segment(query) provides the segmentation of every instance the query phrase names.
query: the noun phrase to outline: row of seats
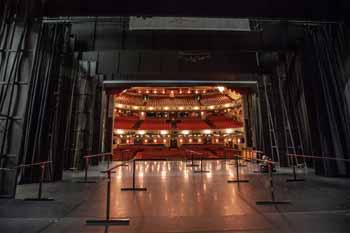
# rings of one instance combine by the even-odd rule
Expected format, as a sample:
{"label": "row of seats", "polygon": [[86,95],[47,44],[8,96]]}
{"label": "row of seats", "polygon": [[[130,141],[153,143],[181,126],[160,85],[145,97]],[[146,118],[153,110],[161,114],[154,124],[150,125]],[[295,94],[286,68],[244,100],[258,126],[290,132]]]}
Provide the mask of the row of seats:
{"label": "row of seats", "polygon": [[138,120],[138,118],[133,116],[130,116],[126,117],[115,117],[114,122],[114,128],[119,129],[133,129],[135,125]]}
{"label": "row of seats", "polygon": [[185,119],[187,120],[182,120],[182,121],[176,124],[177,128],[177,129],[182,130],[199,130],[212,128],[204,121],[199,119]]}
{"label": "row of seats", "polygon": [[217,95],[203,96],[200,101],[202,105],[206,106],[209,105],[220,105],[225,104],[233,102],[232,101],[229,97],[221,94],[215,94]]}
{"label": "row of seats", "polygon": [[[211,116],[207,118],[210,124],[214,126],[214,128],[218,129],[227,128],[238,128],[243,127],[243,123],[234,120],[223,116]],[[177,123],[175,129],[180,130],[200,130],[213,128],[204,121],[200,119],[184,119]],[[139,128],[141,130],[169,130],[173,129],[171,123],[167,123],[165,120],[159,119],[145,119],[141,124]],[[119,129],[134,129],[135,125],[138,121],[137,117],[116,117],[115,120],[114,128]]]}
{"label": "row of seats", "polygon": [[219,158],[218,156],[214,154],[210,151],[207,151],[203,149],[193,149],[196,153],[189,154],[182,148],[153,148],[149,147],[142,150],[138,150],[136,154],[136,158],[139,159],[157,160],[162,159],[182,159],[186,157],[187,155],[187,159],[191,159],[193,155],[193,159],[207,158],[211,159],[215,159]]}
{"label": "row of seats", "polygon": [[124,94],[124,95],[117,96],[115,100],[117,104],[131,105],[140,106],[162,106],[160,107],[169,106],[182,106],[186,107],[191,106],[197,106],[201,105],[205,106],[214,105],[220,105],[229,103],[233,102],[231,98],[223,94],[205,95],[202,96],[199,102],[193,97],[176,97],[178,98],[164,97],[150,98],[146,101],[140,96],[136,96],[128,95]]}
{"label": "row of seats", "polygon": [[193,98],[152,98],[148,100],[147,105],[148,106],[194,106],[199,105],[197,101]]}
{"label": "row of seats", "polygon": [[142,122],[139,128],[139,129],[144,130],[171,130],[172,128],[171,124],[170,123],[166,123],[165,120],[159,120],[151,119],[147,119]]}
{"label": "row of seats", "polygon": [[135,96],[125,95],[120,95],[115,98],[116,103],[118,104],[131,105],[140,106],[144,105],[144,101],[143,98]]}

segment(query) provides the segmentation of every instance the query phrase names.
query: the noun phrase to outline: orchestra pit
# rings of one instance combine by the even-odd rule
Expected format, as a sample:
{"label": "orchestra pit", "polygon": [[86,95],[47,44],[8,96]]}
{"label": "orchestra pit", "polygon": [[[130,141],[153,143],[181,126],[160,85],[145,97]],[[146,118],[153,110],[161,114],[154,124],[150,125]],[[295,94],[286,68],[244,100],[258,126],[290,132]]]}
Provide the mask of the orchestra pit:
{"label": "orchestra pit", "polygon": [[255,0],[233,1],[147,0],[0,0],[0,233],[350,233],[350,0]]}

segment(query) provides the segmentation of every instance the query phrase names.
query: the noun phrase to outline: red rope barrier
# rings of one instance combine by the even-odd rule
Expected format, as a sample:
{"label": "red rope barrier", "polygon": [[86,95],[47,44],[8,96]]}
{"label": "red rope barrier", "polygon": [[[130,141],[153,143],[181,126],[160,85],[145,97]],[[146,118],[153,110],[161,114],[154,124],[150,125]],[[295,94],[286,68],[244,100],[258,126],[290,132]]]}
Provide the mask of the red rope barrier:
{"label": "red rope barrier", "polygon": [[289,157],[295,157],[310,158],[319,159],[334,160],[339,161],[350,162],[350,159],[333,158],[331,157],[322,157],[318,156],[304,155],[292,154],[288,154]]}

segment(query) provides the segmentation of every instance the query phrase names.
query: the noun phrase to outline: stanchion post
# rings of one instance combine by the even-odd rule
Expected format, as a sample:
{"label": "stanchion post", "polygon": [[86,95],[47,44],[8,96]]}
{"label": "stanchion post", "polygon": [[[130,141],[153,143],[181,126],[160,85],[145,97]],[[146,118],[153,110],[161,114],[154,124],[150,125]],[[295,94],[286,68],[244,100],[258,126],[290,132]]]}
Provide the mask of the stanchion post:
{"label": "stanchion post", "polygon": [[271,200],[263,201],[256,201],[256,204],[259,205],[267,205],[284,204],[290,204],[290,201],[276,201],[275,198],[273,178],[272,163],[269,162],[268,164],[268,168],[269,178],[270,188]]}
{"label": "stanchion post", "polygon": [[[287,179],[286,182],[298,182],[305,181],[305,179],[299,178],[297,178],[296,171],[296,161],[295,163],[296,158],[294,159],[292,159],[293,175],[293,179]],[[289,158],[289,155],[288,156]]]}
{"label": "stanchion post", "polygon": [[109,154],[107,161],[107,169],[109,169],[111,160],[112,160],[112,154],[113,153]]}
{"label": "stanchion post", "polygon": [[125,161],[125,154],[126,153],[123,153],[129,151],[127,150],[123,151],[125,150],[121,150],[121,155],[122,165],[120,166],[128,166],[128,164],[123,162]]}
{"label": "stanchion post", "polygon": [[38,197],[36,198],[26,198],[23,200],[28,201],[52,201],[55,199],[51,198],[43,198],[42,195],[42,188],[45,177],[46,163],[42,163],[41,165],[40,163],[40,169],[41,169],[39,185],[38,192]]}
{"label": "stanchion post", "polygon": [[121,191],[147,191],[147,188],[143,188],[141,187],[137,188],[135,184],[136,180],[135,182],[136,178],[136,159],[134,159],[133,162],[133,167],[132,182],[132,187],[130,188],[122,188]]}
{"label": "stanchion post", "polygon": [[189,151],[186,151],[190,154],[191,158],[191,164],[185,165],[188,167],[195,167],[200,166],[198,164],[194,164],[194,159],[193,152]]}
{"label": "stanchion post", "polygon": [[236,184],[242,183],[246,183],[250,181],[248,180],[243,180],[239,178],[239,156],[236,155],[236,160],[235,158],[236,162],[236,180],[229,180],[226,182],[231,183],[238,183]]}
{"label": "stanchion post", "polygon": [[84,180],[77,181],[77,183],[96,183],[96,181],[92,181],[90,180],[89,182],[88,178],[88,174],[89,162],[89,157],[86,157],[85,159],[85,163],[84,176]]}
{"label": "stanchion post", "polygon": [[209,171],[205,170],[203,170],[203,156],[201,155],[203,155],[201,152],[200,157],[200,170],[196,170],[193,172],[198,173],[209,173]]}
{"label": "stanchion post", "polygon": [[88,225],[129,225],[130,221],[129,219],[111,219],[110,216],[110,202],[111,184],[111,171],[109,170],[107,170],[107,183],[106,202],[106,219],[104,220],[87,220],[86,223]]}

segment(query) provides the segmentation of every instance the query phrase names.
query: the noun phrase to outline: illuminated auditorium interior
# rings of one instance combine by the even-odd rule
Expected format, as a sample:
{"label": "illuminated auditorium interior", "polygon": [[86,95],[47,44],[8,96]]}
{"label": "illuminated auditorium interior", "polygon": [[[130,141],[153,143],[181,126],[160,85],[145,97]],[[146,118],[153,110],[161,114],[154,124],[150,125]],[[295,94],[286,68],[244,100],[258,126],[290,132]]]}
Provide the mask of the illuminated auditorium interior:
{"label": "illuminated auditorium interior", "polygon": [[117,151],[128,148],[139,149],[138,156],[142,158],[151,158],[158,159],[164,157],[181,157],[181,149],[188,147],[194,148],[198,151],[206,152],[205,156],[209,158],[219,158],[223,156],[219,149],[225,146],[232,146],[238,149],[245,146],[245,135],[244,130],[242,93],[237,90],[221,86],[194,86],[192,87],[133,87],[122,91],[114,96],[114,117],[113,148],[115,152],[115,156],[118,156]]}

